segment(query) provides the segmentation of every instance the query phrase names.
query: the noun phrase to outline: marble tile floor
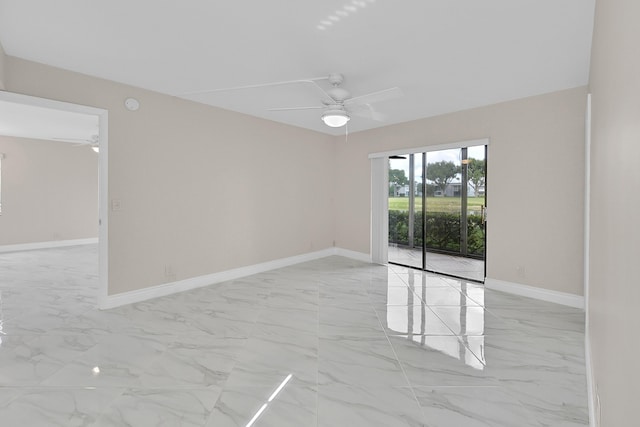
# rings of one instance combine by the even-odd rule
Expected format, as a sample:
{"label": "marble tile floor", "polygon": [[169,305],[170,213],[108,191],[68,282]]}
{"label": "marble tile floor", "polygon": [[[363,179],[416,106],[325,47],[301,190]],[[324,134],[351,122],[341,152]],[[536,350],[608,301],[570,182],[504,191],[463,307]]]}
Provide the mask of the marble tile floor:
{"label": "marble tile floor", "polygon": [[[425,269],[430,271],[442,273],[458,277],[466,278],[477,281],[483,282],[485,274],[484,261],[476,259],[437,253],[427,252],[425,260]],[[422,250],[414,248],[413,249],[399,246],[389,245],[388,252],[388,257],[391,262],[404,265],[422,268]]]}
{"label": "marble tile floor", "polygon": [[371,265],[340,257],[330,257],[192,291],[105,311],[95,309],[97,289],[97,249],[94,245],[0,254],[0,304],[2,325],[0,348],[0,424],[4,426],[305,426],[553,427],[588,426],[582,311],[488,290],[479,285],[395,266]]}

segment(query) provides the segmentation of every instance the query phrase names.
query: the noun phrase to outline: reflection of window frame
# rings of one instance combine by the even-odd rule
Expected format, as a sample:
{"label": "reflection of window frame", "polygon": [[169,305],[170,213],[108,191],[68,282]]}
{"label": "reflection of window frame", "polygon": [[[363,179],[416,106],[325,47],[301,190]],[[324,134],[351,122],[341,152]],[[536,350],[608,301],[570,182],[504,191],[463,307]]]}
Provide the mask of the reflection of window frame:
{"label": "reflection of window frame", "polygon": [[[395,294],[400,288],[406,292],[405,305],[396,306],[405,308],[406,319],[394,316],[387,310],[386,324],[389,329],[397,332],[406,333],[406,339],[416,343],[423,347],[428,347],[455,359],[476,370],[484,370],[486,362],[484,351],[484,335],[473,335],[473,339],[469,342],[467,332],[468,322],[479,322],[485,331],[485,313],[483,309],[478,316],[473,314],[472,308],[480,308],[476,306],[467,305],[467,287],[464,281],[460,282],[461,289],[456,289],[460,293],[458,304],[446,300],[443,306],[457,309],[457,315],[448,320],[454,323],[448,324],[446,320],[441,320],[448,327],[455,326],[458,333],[450,336],[458,342],[456,351],[439,345],[434,340],[428,341],[434,336],[428,335],[426,314],[429,288],[423,281],[425,275],[408,269],[407,287],[387,287],[387,304],[399,303]],[[393,276],[395,273],[388,272]],[[397,315],[398,311],[393,312]]]}

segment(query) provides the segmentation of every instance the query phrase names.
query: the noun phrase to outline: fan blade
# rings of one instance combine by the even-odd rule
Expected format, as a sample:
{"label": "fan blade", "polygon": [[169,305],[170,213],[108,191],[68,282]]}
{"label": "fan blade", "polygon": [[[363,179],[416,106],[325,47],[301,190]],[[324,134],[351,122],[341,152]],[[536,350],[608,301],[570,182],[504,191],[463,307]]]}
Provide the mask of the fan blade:
{"label": "fan blade", "polygon": [[320,91],[325,97],[328,102],[326,103],[328,104],[332,104],[336,103],[336,100],[326,91],[319,85],[314,81],[312,81],[312,82],[316,88],[320,90]]}
{"label": "fan blade", "polygon": [[294,80],[275,82],[262,84],[248,85],[216,89],[195,91],[182,93],[175,96],[186,96],[220,92],[237,90],[276,86],[299,83],[310,83],[315,85],[319,87],[314,81],[320,80],[327,79],[327,77],[317,77],[315,78]]}
{"label": "fan blade", "polygon": [[344,105],[356,104],[369,104],[383,101],[398,98],[403,96],[401,89],[397,87],[391,88],[375,92],[359,96],[345,100]]}
{"label": "fan blade", "polygon": [[361,117],[380,122],[383,122],[387,120],[388,116],[384,114],[374,110],[372,106],[368,104],[355,104],[357,105],[351,106],[349,110],[351,114]]}
{"label": "fan blade", "polygon": [[94,141],[91,140],[79,138],[59,138],[55,137],[51,140],[71,143],[77,145],[83,145],[90,144]]}
{"label": "fan blade", "polygon": [[325,108],[327,107],[319,106],[311,106],[307,107],[293,107],[275,108],[271,108],[266,111],[282,111],[301,110],[321,109]]}

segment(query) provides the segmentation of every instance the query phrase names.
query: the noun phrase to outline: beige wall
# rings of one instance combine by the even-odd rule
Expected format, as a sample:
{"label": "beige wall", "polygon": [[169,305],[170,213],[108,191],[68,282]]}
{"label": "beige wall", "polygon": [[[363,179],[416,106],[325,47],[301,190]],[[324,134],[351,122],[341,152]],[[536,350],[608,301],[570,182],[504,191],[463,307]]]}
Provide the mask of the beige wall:
{"label": "beige wall", "polygon": [[[8,57],[8,91],[103,108],[109,110],[109,198],[121,200],[121,210],[109,213],[109,295],[324,249],[333,246],[334,226],[332,217],[333,177],[326,172],[333,166],[334,151],[333,139],[329,136],[203,105],[144,90],[14,58]],[[125,110],[123,103],[128,96],[136,97],[142,106],[135,113]],[[165,276],[165,266],[169,266],[176,277]]]}
{"label": "beige wall", "polygon": [[18,138],[0,136],[0,153],[5,154],[2,160],[2,213],[0,217],[0,245],[29,243],[88,238],[96,238],[98,234],[98,166],[97,155],[88,147],[73,146],[66,143]]}
{"label": "beige wall", "polygon": [[[489,154],[489,180],[488,277],[582,295],[582,287],[584,119],[586,88],[579,88],[354,134],[345,142],[343,137],[336,138],[10,57],[8,57],[8,89],[15,92],[109,109],[109,199],[120,199],[122,210],[109,213],[110,294],[127,291],[323,249],[333,246],[369,253],[370,217],[370,178],[368,153],[487,137],[491,139]],[[141,100],[139,112],[125,111],[122,100],[131,95]],[[165,266],[170,266],[176,277],[165,277]],[[525,267],[525,275],[517,275],[517,266]]]}
{"label": "beige wall", "polygon": [[[337,140],[336,174],[339,190],[336,196],[336,246],[369,253],[370,239],[370,168],[369,153],[486,138],[490,138],[488,158],[488,202],[487,275],[491,278],[535,286],[578,295],[583,295],[584,120],[587,88],[573,89],[396,125],[350,135],[348,142]],[[525,275],[517,274],[517,266],[524,267]]]}
{"label": "beige wall", "polygon": [[638,161],[640,154],[640,29],[637,22],[640,11],[640,3],[636,0],[597,0],[592,56],[590,86],[592,93],[591,205],[590,278],[589,307],[590,338],[594,370],[602,407],[602,426],[609,427],[637,425],[637,400],[640,395],[640,370],[637,362],[640,346],[638,339],[638,303],[640,299],[638,268],[640,233],[640,199],[637,195],[640,184]]}

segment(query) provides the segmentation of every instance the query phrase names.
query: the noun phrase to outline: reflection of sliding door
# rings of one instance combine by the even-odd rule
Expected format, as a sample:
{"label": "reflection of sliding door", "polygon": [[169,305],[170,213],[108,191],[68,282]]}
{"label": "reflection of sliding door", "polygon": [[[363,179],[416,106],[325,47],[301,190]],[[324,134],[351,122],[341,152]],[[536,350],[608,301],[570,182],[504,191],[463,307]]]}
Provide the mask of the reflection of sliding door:
{"label": "reflection of sliding door", "polygon": [[456,276],[478,280],[484,280],[484,261],[485,233],[484,226],[486,182],[486,146],[476,146],[389,157],[389,261],[395,263]]}

